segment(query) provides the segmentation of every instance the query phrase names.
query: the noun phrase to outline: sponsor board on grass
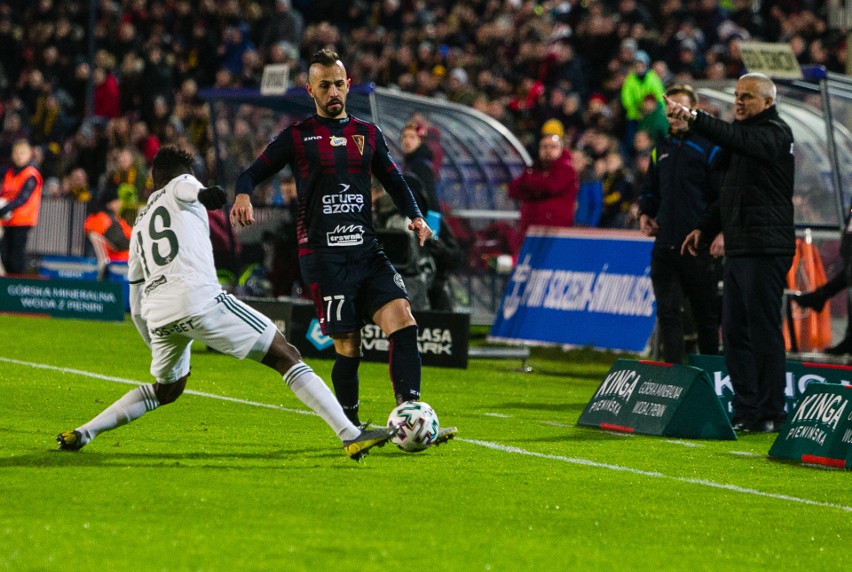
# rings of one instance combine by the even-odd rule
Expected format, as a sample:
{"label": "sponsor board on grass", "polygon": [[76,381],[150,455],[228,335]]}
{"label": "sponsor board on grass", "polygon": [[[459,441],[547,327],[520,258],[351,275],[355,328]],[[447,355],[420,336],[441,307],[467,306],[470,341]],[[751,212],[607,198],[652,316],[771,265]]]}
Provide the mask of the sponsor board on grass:
{"label": "sponsor board on grass", "polygon": [[[852,384],[852,366],[806,362],[794,360],[786,360],[786,381],[785,388],[786,412],[792,411],[810,383],[821,383]],[[688,363],[707,372],[712,381],[717,395],[729,417],[733,416],[732,400],[733,396],[733,387],[725,365],[724,357],[717,355],[703,355],[693,354],[688,356]]]}
{"label": "sponsor board on grass", "polygon": [[[456,368],[467,368],[470,320],[469,314],[425,311],[413,311],[414,316],[419,326],[418,343],[423,365]],[[279,300],[247,298],[243,301],[270,317],[285,334],[288,340],[306,357],[335,358],[332,340],[321,332],[313,304],[304,300],[287,299]],[[388,362],[389,341],[377,325],[367,324],[361,330],[363,356],[366,361]],[[281,328],[286,324],[286,329]]]}
{"label": "sponsor board on grass", "polygon": [[125,304],[122,285],[118,283],[69,279],[32,279],[0,277],[0,312],[50,316],[56,317],[110,321],[124,321]]}
{"label": "sponsor board on grass", "polygon": [[852,386],[826,383],[811,383],[807,387],[794,410],[788,414],[788,418],[769,452],[770,457],[787,459],[841,468],[852,469]]}
{"label": "sponsor board on grass", "polygon": [[727,416],[714,392],[709,376],[701,369],[689,366],[623,359],[618,359],[613,365],[578,419],[580,425],[633,433],[689,438],[732,440],[737,439]]}

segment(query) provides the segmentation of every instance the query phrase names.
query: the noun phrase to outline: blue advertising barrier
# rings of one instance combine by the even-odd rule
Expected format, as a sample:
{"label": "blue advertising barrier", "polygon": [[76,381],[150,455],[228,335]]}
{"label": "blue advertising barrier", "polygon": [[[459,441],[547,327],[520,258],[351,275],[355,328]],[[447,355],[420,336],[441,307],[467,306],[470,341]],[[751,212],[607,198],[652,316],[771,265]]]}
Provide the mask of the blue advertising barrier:
{"label": "blue advertising barrier", "polygon": [[511,343],[536,343],[581,346],[637,352],[643,351],[652,333],[655,321],[655,303],[650,276],[650,253],[654,240],[632,231],[532,227],[527,234],[519,255],[517,265],[507,285],[490,334],[489,340]]}
{"label": "blue advertising barrier", "polygon": [[[47,256],[42,258],[39,270],[39,276],[50,279],[70,279],[92,281],[99,281],[99,270],[97,258],[62,256]],[[125,311],[130,311],[129,302],[129,285],[127,279],[128,266],[126,262],[111,262],[108,267],[104,279],[108,282],[117,283],[121,285]]]}

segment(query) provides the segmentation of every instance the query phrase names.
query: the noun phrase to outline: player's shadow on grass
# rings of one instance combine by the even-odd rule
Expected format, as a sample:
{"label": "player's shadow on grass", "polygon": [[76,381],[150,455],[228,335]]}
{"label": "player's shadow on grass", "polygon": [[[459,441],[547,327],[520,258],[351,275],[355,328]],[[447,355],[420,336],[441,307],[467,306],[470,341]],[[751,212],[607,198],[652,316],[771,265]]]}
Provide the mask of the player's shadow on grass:
{"label": "player's shadow on grass", "polygon": [[[281,450],[253,453],[186,453],[180,454],[158,453],[133,453],[110,451],[89,451],[73,452],[54,450],[5,458],[0,458],[0,469],[25,467],[36,468],[114,466],[127,466],[184,469],[273,469],[278,470],[290,468],[305,469],[305,459],[314,460],[325,457],[339,457],[343,455],[342,451],[314,449],[303,449]],[[289,459],[300,459],[299,463],[287,464]]]}

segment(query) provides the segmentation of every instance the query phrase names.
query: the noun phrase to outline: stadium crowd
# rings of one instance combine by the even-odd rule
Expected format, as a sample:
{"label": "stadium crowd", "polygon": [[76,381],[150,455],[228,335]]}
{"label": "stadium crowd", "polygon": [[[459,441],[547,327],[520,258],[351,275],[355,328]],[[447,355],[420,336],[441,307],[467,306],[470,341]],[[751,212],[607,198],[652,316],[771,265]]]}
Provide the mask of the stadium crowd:
{"label": "stadium crowd", "polygon": [[[508,126],[531,150],[536,147],[543,130],[563,136],[566,149],[583,151],[577,164],[580,180],[599,179],[604,197],[601,220],[631,225],[636,186],[647,168],[650,150],[660,133],[661,93],[650,96],[635,84],[655,75],[662,85],[705,79],[737,78],[743,71],[737,40],[790,42],[801,63],[824,64],[831,72],[845,69],[845,32],[828,29],[824,3],[813,0],[664,0],[657,2],[634,0],[351,0],[106,0],[95,2],[93,38],[88,35],[88,0],[0,1],[0,169],[10,166],[13,141],[26,137],[33,145],[45,183],[44,194],[88,202],[110,186],[130,208],[145,196],[146,174],[159,145],[178,144],[199,158],[199,179],[210,184],[216,176],[213,129],[220,135],[224,151],[244,156],[243,168],[281,126],[279,121],[260,126],[248,115],[212,126],[207,105],[198,95],[199,88],[258,87],[266,63],[289,63],[291,85],[305,85],[308,57],[320,47],[334,47],[348,63],[353,84],[370,82],[474,107]],[[230,186],[238,173],[218,174]],[[94,86],[92,101],[86,100],[89,78]],[[267,201],[281,201],[274,191]]]}

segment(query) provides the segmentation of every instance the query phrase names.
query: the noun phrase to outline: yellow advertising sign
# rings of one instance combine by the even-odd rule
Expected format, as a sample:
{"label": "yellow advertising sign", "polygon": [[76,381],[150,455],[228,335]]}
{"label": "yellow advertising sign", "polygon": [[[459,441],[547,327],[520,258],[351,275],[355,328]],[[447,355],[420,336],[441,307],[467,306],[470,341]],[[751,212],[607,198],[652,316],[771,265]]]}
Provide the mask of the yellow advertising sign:
{"label": "yellow advertising sign", "polygon": [[748,71],[752,73],[756,72],[765,74],[773,78],[782,79],[803,79],[802,71],[790,45],[785,43],[740,42],[738,44],[742,59]]}

